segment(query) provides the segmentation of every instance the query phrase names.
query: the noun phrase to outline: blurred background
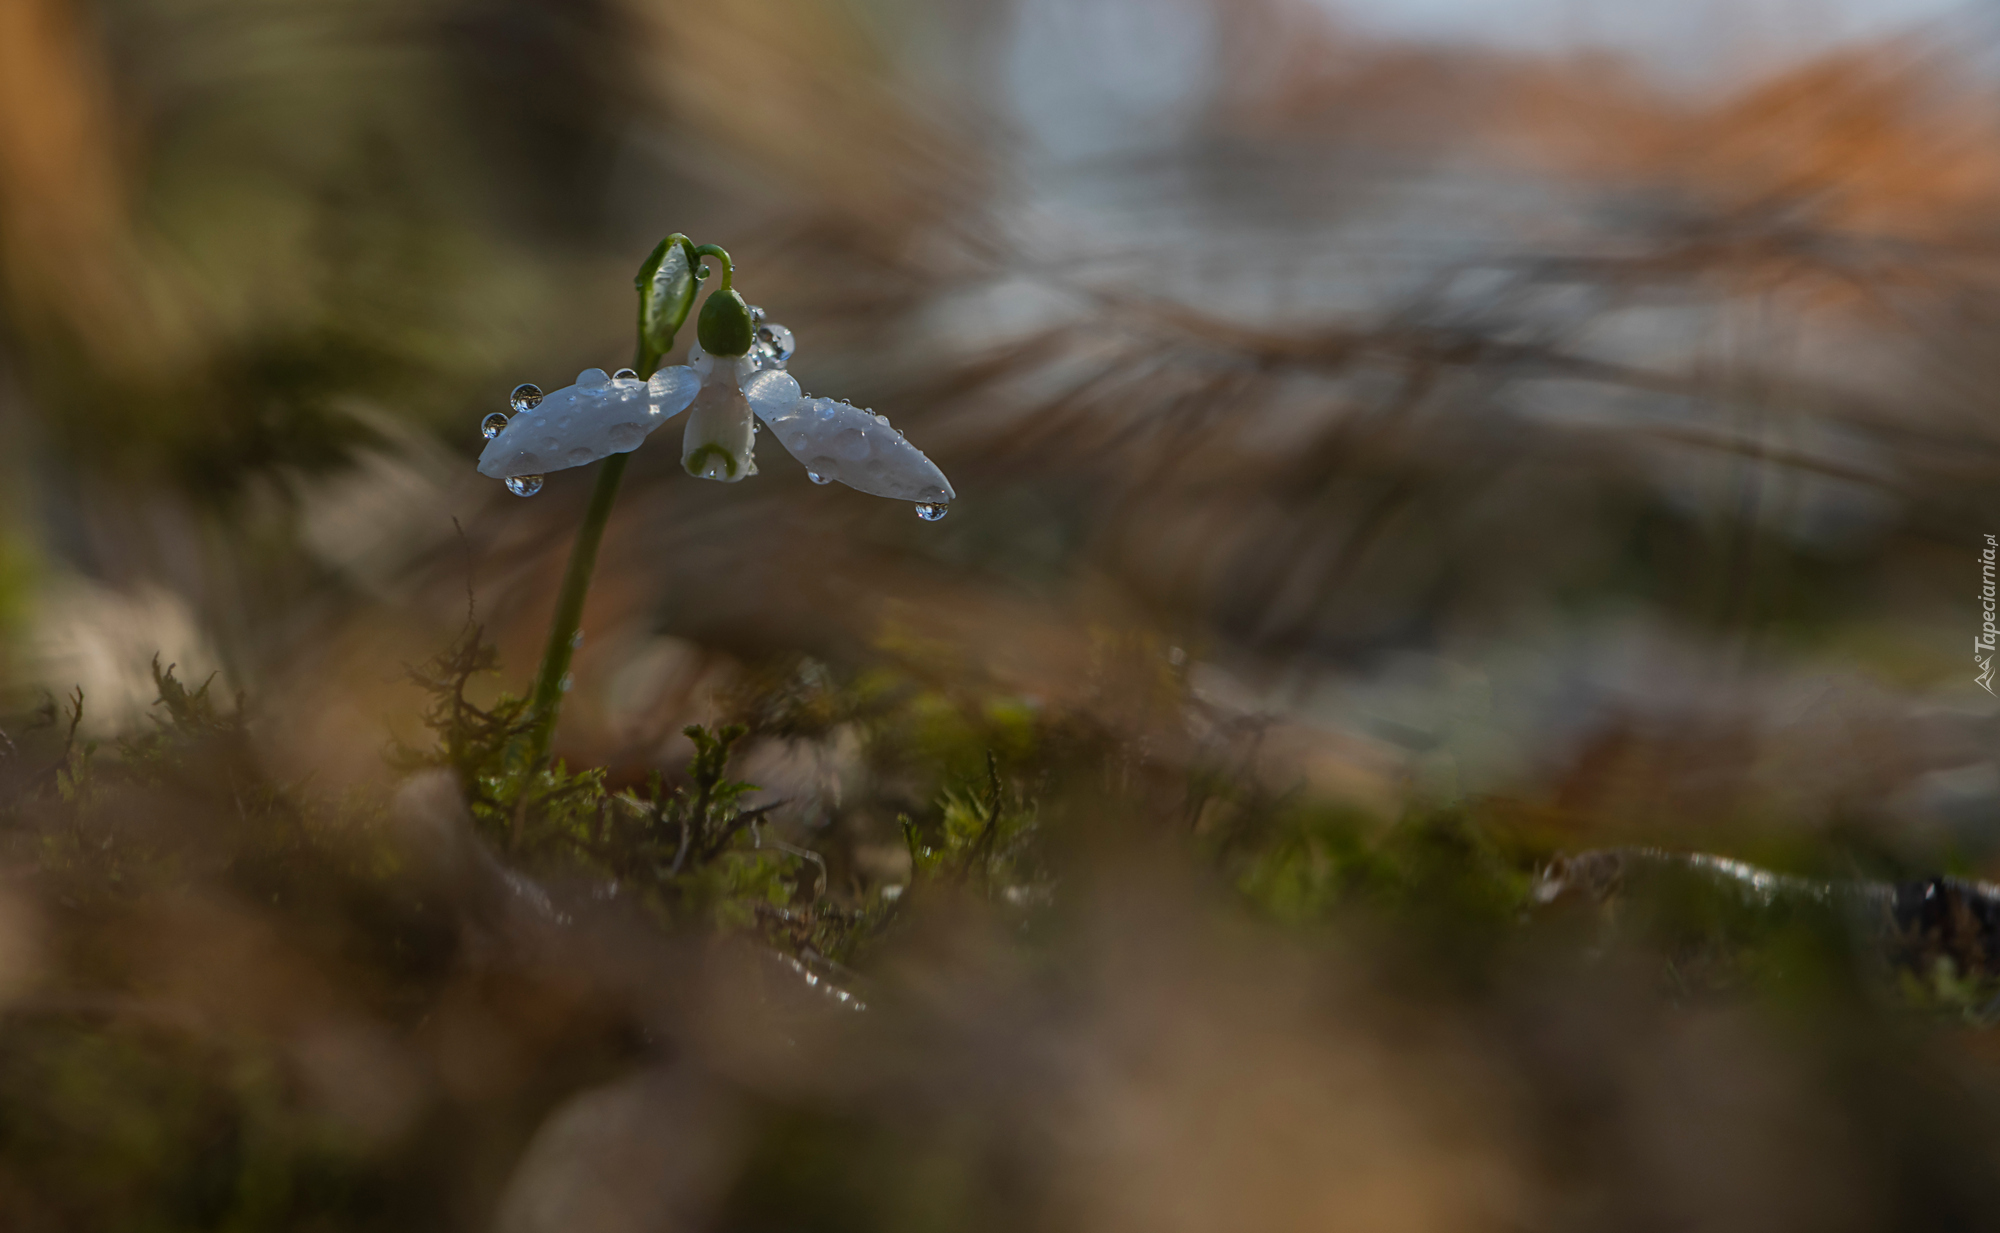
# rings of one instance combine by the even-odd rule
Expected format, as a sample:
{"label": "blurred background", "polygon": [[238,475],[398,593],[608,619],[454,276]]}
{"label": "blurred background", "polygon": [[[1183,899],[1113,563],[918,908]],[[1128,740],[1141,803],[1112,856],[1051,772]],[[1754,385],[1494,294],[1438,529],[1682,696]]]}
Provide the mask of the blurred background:
{"label": "blurred background", "polygon": [[[155,713],[154,656],[240,704],[259,775],[326,794],[394,791],[390,741],[420,742],[423,699],[404,674],[476,620],[501,651],[493,690],[526,688],[593,470],[558,472],[527,501],[474,473],[479,423],[521,381],[552,389],[630,357],[633,269],[668,231],[729,248],[746,298],[795,331],[803,386],[886,412],[945,469],[959,496],[943,523],[805,476],[772,442],[744,485],[692,481],[668,432],[636,453],[601,558],[556,750],[625,784],[687,762],[686,724],[736,716],[775,681],[898,679],[989,725],[931,761],[851,725],[753,733],[738,770],[784,803],[797,836],[846,835],[836,873],[892,886],[909,875],[895,819],[982,775],[981,742],[1010,723],[1058,725],[1139,780],[1227,773],[1241,800],[1307,800],[1380,828],[1416,809],[1475,811],[1538,852],[1634,844],[1712,850],[1838,875],[2000,874],[2000,704],[1976,683],[1985,537],[2000,533],[2000,14],[1947,0],[1750,0],[1658,6],[1619,0],[758,0],[4,0],[0,28],[0,689],[21,714],[82,687],[81,733],[107,743]],[[712,1209],[745,1228],[1877,1227],[1918,1218],[1966,1222],[1934,1143],[1882,1111],[1934,1089],[1841,1052],[1790,1058],[1760,1019],[1663,1020],[1623,999],[1570,1013],[1554,976],[1455,1019],[1391,982],[1212,927],[1183,871],[1113,877],[1096,855],[1058,998],[1009,965],[972,914],[939,931],[916,1029],[956,1096],[945,1102],[888,1043],[714,1045],[694,1026],[673,1029],[700,1067],[620,1079],[577,1114],[560,1083],[506,1087],[511,1119],[457,1179],[426,1227],[696,1228]],[[582,1217],[574,1160],[595,1133],[699,1180]],[[1092,782],[1067,808],[1083,849],[1159,807],[1203,832],[1210,796]],[[874,1205],[859,1124],[924,1177],[918,1198]],[[353,1116],[400,1145],[425,1121],[390,1086]],[[401,1048],[358,1030],[321,1039],[325,1074]],[[1576,1157],[1586,1105],[1622,1128],[1616,1165]],[[49,1229],[92,1225],[18,1178],[1,1186]],[[1943,1137],[1993,1169],[1992,1102]],[[700,1169],[646,1126],[718,1129]],[[722,1199],[739,1167],[799,1201]],[[1011,782],[1024,796],[1072,781],[1022,763]]]}
{"label": "blurred background", "polygon": [[1311,774],[1360,794],[1503,792],[1653,826],[1776,812],[1803,826],[1883,819],[1937,828],[1984,856],[2000,794],[1972,655],[1995,442],[1985,413],[1988,238],[2000,182],[1985,14],[1902,2],[1703,6],[1239,3],[588,5],[17,1],[6,18],[0,206],[6,300],[5,680],[27,694],[85,686],[89,724],[116,728],[150,704],[153,654],[252,696],[273,755],[343,779],[382,774],[376,748],[413,713],[397,667],[448,640],[471,594],[515,685],[525,682],[590,475],[564,472],[525,502],[473,474],[477,422],[521,380],[552,388],[628,355],[631,267],[669,229],[729,247],[754,301],[798,332],[804,385],[894,412],[967,494],[944,524],[808,483],[779,455],[745,488],[686,483],[669,448],[638,454],[594,593],[561,747],[579,763],[650,762],[731,672],[778,653],[860,664],[891,639],[925,642],[1019,697],[1071,702],[1093,639],[1139,631],[1182,649],[1199,692],[1277,722]]}

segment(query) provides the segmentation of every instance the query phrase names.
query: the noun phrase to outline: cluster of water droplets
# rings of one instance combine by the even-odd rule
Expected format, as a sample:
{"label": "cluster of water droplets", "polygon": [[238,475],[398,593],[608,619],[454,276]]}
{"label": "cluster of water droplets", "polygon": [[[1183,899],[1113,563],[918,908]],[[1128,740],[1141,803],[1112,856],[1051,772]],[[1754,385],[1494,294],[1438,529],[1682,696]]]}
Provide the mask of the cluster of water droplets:
{"label": "cluster of water droplets", "polygon": [[796,351],[795,336],[786,326],[768,321],[764,309],[751,305],[749,309],[753,325],[753,341],[748,354],[759,369],[784,370]]}
{"label": "cluster of water droplets", "polygon": [[[530,411],[543,400],[543,392],[538,386],[524,382],[512,391],[509,398],[509,405],[513,414],[522,414]],[[544,479],[543,475],[522,475],[507,478],[503,483],[509,492],[520,497],[531,497],[543,488]],[[495,411],[485,416],[481,422],[481,436],[489,442],[508,426],[510,419],[508,412]]]}

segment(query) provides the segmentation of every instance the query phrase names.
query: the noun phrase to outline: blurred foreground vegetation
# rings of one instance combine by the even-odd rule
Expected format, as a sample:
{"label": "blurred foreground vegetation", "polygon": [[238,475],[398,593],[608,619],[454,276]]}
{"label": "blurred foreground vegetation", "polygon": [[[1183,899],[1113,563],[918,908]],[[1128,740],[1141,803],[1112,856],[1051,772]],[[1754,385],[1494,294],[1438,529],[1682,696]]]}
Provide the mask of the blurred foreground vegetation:
{"label": "blurred foreground vegetation", "polygon": [[[1160,747],[1200,709],[1159,646],[1105,646],[1092,686],[1149,736],[881,670],[844,680],[809,659],[773,665],[716,732],[694,727],[690,766],[619,786],[602,770],[545,772],[512,810],[484,795],[514,701],[490,692],[491,660],[475,628],[412,677],[432,698],[437,744],[393,754],[416,771],[393,796],[273,782],[255,756],[236,705],[155,665],[160,698],[148,728],[109,742],[79,737],[79,695],[7,727],[0,985],[0,1203],[13,1229],[907,1229],[1053,1227],[1325,1227],[1986,1227],[2000,1136],[1995,967],[1977,946],[1946,953],[1873,914],[1808,894],[1773,898],[1688,870],[1558,896],[1547,891],[1559,839],[1504,799],[1410,807],[1393,818],[1255,784],[1239,768],[1257,733],[1204,734],[1203,755],[1176,768]],[[858,792],[829,820],[733,779],[732,751],[772,745],[845,748]]]}

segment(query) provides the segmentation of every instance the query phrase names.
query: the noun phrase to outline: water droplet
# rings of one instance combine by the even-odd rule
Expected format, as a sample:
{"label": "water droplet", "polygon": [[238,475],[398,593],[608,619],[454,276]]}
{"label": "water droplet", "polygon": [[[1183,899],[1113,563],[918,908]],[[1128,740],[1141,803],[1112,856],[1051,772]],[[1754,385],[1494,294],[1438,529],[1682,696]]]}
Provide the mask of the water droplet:
{"label": "water droplet", "polygon": [[636,371],[630,368],[622,368],[613,373],[612,380],[637,380],[638,378]]}
{"label": "water droplet", "polygon": [[748,309],[753,325],[760,324],[765,320],[766,315],[765,310],[758,306],[750,305]]}
{"label": "water droplet", "polygon": [[509,492],[520,497],[531,497],[543,488],[544,479],[543,475],[521,475],[506,478],[505,485]]}
{"label": "water droplet", "polygon": [[829,478],[817,472],[808,470],[807,475],[810,481],[818,485],[825,485],[832,482]]}
{"label": "water droplet", "polygon": [[528,412],[534,408],[542,401],[543,393],[539,387],[529,383],[524,383],[514,388],[510,396],[510,405],[516,414]]}
{"label": "water droplet", "polygon": [[584,633],[580,629],[571,636],[570,644],[573,649],[579,647],[583,644],[584,638]]}
{"label": "water droplet", "polygon": [[705,280],[711,275],[711,267],[705,263],[698,267],[694,275],[698,281]]}
{"label": "water droplet", "polygon": [[931,522],[942,520],[948,512],[948,505],[944,503],[917,503],[914,508],[918,517],[924,521]]}
{"label": "water droplet", "polygon": [[762,431],[762,427],[761,423],[753,422],[752,427],[753,436],[760,435]]}
{"label": "water droplet", "polygon": [[509,421],[505,412],[492,412],[481,421],[481,433],[484,439],[490,440],[497,436],[506,426]]}
{"label": "water droplet", "polygon": [[785,326],[775,323],[760,323],[755,330],[755,340],[758,350],[765,356],[782,364],[790,359],[795,352],[795,341],[793,333]]}
{"label": "water droplet", "polygon": [[562,692],[568,692],[572,690],[574,683],[573,675],[566,673],[561,679],[559,683],[559,687]]}

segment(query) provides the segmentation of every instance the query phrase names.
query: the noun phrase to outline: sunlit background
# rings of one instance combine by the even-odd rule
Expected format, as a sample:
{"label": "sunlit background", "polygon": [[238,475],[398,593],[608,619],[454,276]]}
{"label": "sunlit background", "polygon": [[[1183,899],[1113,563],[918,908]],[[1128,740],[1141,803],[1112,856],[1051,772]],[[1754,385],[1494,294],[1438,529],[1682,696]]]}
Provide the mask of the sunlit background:
{"label": "sunlit background", "polygon": [[[592,590],[556,752],[623,785],[686,763],[685,724],[723,719],[772,679],[913,680],[970,706],[1076,724],[1160,774],[1220,765],[1258,791],[1389,824],[1410,809],[1473,809],[1559,848],[1653,843],[1865,875],[2000,874],[2000,704],[1980,685],[1981,551],[2000,528],[2000,12],[1946,1],[1317,0],[3,0],[0,37],[0,689],[22,717],[82,690],[81,733],[103,742],[153,721],[155,658],[239,701],[263,773],[323,794],[393,792],[425,703],[405,673],[477,622],[501,650],[492,690],[526,689],[595,468],[559,472],[526,501],[473,472],[481,421],[521,381],[551,389],[630,361],[633,269],[668,231],[729,248],[745,296],[796,332],[802,385],[886,412],[946,470],[959,494],[944,522],[807,476],[766,437],[760,476],[721,486],[682,473],[675,428],[635,453]],[[1405,1038],[1396,992],[1347,972],[1364,1025],[1324,1028],[1329,993],[1292,990],[1301,956],[1211,937],[1173,872],[1076,908],[1081,995],[1049,1007],[1023,971],[929,991],[951,1029],[924,1047],[971,1087],[910,1208],[863,1205],[823,1160],[802,1169],[805,1207],[729,1207],[733,1228],[918,1228],[1021,1227],[1012,1177],[1044,1178],[1034,1209],[1058,1228],[1870,1228],[1923,1214],[1829,1108],[1846,1100],[1743,1019],[1662,1026],[1626,1004],[1608,1020],[1526,998]],[[540,1122],[561,1084],[511,1096],[511,1123],[423,1218],[506,1230],[698,1228],[740,1166],[784,1147],[711,1083],[674,1072],[595,1092],[594,1123],[673,1193],[581,1216],[576,1146]],[[841,832],[860,877],[907,877],[895,816],[927,799],[836,733],[754,739],[744,757],[800,834]],[[1564,1104],[1482,1050],[1488,1030],[1606,1067],[1633,1040],[1661,1062],[1615,1081],[1630,1161],[1565,1190]],[[762,1037],[712,1065],[757,1101],[822,1100],[861,1120],[938,1099],[882,1039],[838,1082]],[[347,1114],[398,1143],[429,1114],[394,1045],[329,1028],[323,1054],[381,1079]],[[708,1165],[660,1147],[647,1119],[718,1126]],[[1185,694],[1167,714],[1111,684],[1136,657]],[[1068,1091],[1042,1064],[1064,1047],[1101,1060]],[[1012,1144],[971,1180],[952,1171],[993,1135]],[[1185,964],[1154,965],[1141,936],[1185,941]],[[0,1167],[0,1206],[35,1189]],[[535,1054],[491,1044],[497,1074]]]}

